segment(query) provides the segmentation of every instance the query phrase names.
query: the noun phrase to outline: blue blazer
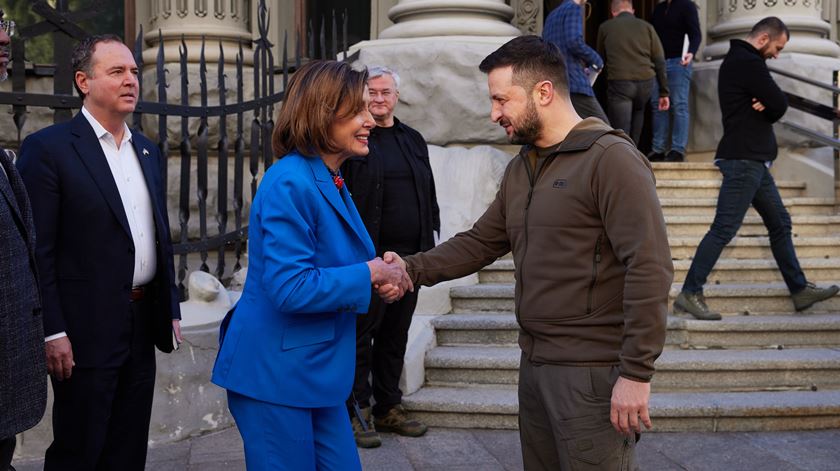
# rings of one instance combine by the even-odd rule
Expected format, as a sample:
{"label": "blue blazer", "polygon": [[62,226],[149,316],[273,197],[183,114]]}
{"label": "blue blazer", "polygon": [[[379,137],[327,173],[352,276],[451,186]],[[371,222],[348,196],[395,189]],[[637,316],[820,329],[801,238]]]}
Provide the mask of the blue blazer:
{"label": "blue blazer", "polygon": [[367,312],[371,296],[370,273],[366,263],[375,256],[373,245],[346,188],[337,190],[326,166],[320,158],[291,153],[272,165],[266,173],[252,203],[249,230],[249,268],[243,294],[222,334],[222,340],[212,377],[213,382],[222,387],[261,401],[295,407],[325,407],[343,403],[351,391],[355,366],[355,316]]}
{"label": "blue blazer", "polygon": [[[103,368],[119,366],[128,354],[132,342],[123,333],[131,331],[132,322],[129,307],[134,268],[134,246],[128,222],[115,181],[96,134],[81,111],[70,121],[50,126],[30,135],[23,141],[17,165],[29,195],[36,233],[36,259],[39,268],[45,336],[65,331],[70,338],[76,367]],[[141,165],[152,204],[156,235],[157,271],[151,284],[150,299],[154,303],[153,342],[164,352],[172,351],[172,319],[180,319],[179,297],[175,283],[173,256],[162,171],[163,158],[157,146],[139,132],[132,131],[132,144]]]}

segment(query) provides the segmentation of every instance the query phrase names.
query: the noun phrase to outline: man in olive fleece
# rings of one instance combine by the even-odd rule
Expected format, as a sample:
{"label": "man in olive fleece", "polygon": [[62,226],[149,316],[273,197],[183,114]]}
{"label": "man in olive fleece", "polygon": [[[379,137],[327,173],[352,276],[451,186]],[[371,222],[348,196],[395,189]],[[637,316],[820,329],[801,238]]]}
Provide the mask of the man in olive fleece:
{"label": "man in olive fleece", "polygon": [[611,125],[628,133],[638,146],[644,120],[644,112],[654,86],[654,76],[658,84],[658,109],[663,112],[669,108],[669,93],[664,55],[661,43],[652,25],[641,19],[635,17],[632,0],[611,0],[611,11],[613,18],[602,24],[598,30],[597,52],[606,60],[608,112]]}
{"label": "man in olive fleece", "polygon": [[[503,126],[511,142],[525,145],[506,169],[495,199],[473,227],[431,250],[406,257],[404,263],[415,284],[431,285],[475,272],[511,251],[516,266],[515,313],[520,326],[519,427],[525,470],[571,470],[595,461],[599,470],[634,469],[634,435],[651,426],[648,408],[653,365],[664,346],[668,292],[674,275],[665,226],[650,165],[626,135],[593,118],[582,120],[573,108],[567,86],[564,59],[557,47],[534,36],[516,37],[485,58],[479,68],[488,75],[492,120]],[[388,252],[385,261],[400,261],[396,254]]]}

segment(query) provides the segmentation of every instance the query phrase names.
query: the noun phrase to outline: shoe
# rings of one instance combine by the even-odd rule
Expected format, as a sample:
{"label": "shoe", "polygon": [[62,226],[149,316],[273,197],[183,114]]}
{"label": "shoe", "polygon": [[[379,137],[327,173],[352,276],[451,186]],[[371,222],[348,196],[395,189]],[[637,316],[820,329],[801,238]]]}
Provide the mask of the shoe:
{"label": "shoe", "polygon": [[837,294],[840,290],[840,287],[833,285],[827,288],[820,288],[812,283],[807,283],[806,287],[802,290],[796,293],[791,296],[796,311],[802,311],[810,307],[817,302],[830,298]]}
{"label": "shoe", "polygon": [[427,426],[418,420],[409,418],[404,408],[400,405],[396,405],[390,409],[384,417],[376,417],[375,422],[377,429],[383,432],[389,432],[396,433],[403,436],[416,437],[424,435],[427,430]]}
{"label": "shoe", "polygon": [[700,320],[721,320],[721,315],[716,312],[710,311],[706,304],[705,299],[702,293],[688,293],[683,291],[679,294],[674,303],[674,311],[686,313],[690,314]]}
{"label": "shoe", "polygon": [[381,446],[382,443],[380,435],[376,431],[371,411],[371,407],[361,408],[362,416],[367,424],[367,431],[363,430],[361,423],[355,414],[351,415],[351,423],[354,437],[357,447],[364,448],[375,448]]}
{"label": "shoe", "polygon": [[651,162],[660,162],[665,161],[666,157],[664,153],[658,152],[651,152],[647,154],[647,159]]}
{"label": "shoe", "polygon": [[683,154],[677,151],[672,150],[667,153],[664,159],[665,162],[684,162],[685,158]]}

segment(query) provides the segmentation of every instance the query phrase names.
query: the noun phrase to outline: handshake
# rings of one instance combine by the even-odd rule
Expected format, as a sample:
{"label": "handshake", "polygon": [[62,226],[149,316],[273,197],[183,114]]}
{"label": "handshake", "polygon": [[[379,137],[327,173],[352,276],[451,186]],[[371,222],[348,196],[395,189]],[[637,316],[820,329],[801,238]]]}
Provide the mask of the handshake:
{"label": "handshake", "polygon": [[406,270],[406,264],[395,252],[385,252],[382,259],[378,257],[367,262],[371,275],[371,284],[385,303],[390,303],[395,302],[402,298],[407,291],[414,291],[413,284]]}

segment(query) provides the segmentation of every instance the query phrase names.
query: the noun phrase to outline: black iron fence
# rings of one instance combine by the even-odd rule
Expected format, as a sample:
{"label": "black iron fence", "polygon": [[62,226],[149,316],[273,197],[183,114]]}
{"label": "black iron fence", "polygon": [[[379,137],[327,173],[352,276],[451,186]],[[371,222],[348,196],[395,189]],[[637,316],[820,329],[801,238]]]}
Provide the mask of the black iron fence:
{"label": "black iron fence", "polygon": [[[245,211],[245,178],[249,180],[251,198],[256,193],[259,177],[274,161],[271,144],[275,106],[282,102],[288,78],[304,61],[315,56],[315,36],[310,25],[307,37],[309,55],[303,57],[301,44],[295,39],[293,59],[288,56],[288,32],[284,38],[281,63],[276,66],[269,35],[269,14],[264,0],[260,0],[256,22],[258,37],[249,43],[240,41],[235,60],[235,77],[229,77],[222,42],[218,42],[219,56],[215,81],[208,78],[205,56],[206,41],[202,37],[199,63],[198,104],[189,103],[194,84],[189,83],[187,43],[182,37],[177,64],[180,70],[180,103],[168,103],[167,91],[172,85],[167,81],[168,67],[175,62],[164,56],[164,40],[160,34],[154,71],[157,101],[143,101],[144,79],[140,73],[140,98],[132,117],[133,130],[143,132],[144,114],[147,122],[157,120],[157,143],[167,162],[163,167],[163,181],[168,182],[169,159],[179,159],[179,189],[177,207],[177,224],[173,228],[179,287],[184,294],[184,280],[189,270],[188,255],[197,254],[200,260],[198,269],[211,272],[207,259],[215,258],[214,275],[221,279],[227,271],[226,260],[232,256],[233,271],[240,269],[242,255],[246,248],[248,230]],[[73,93],[73,74],[70,59],[73,44],[88,34],[74,22],[89,16],[84,12],[69,12],[65,2],[59,1],[54,8],[42,0],[32,3],[32,10],[44,18],[42,22],[21,28],[12,45],[12,92],[0,92],[0,104],[10,105],[19,143],[30,108],[52,108],[54,122],[67,121],[81,106],[81,99]],[[54,94],[40,94],[27,91],[25,70],[26,40],[46,34],[53,34],[55,47]],[[332,14],[332,33],[328,49],[322,21],[318,40],[323,57],[335,57],[342,50],[344,60],[354,60],[347,53],[347,12],[342,15]],[[246,95],[245,74],[249,73],[244,63],[246,45],[253,49],[253,84],[249,84],[253,98]],[[143,33],[141,29],[136,41],[134,54],[137,64],[143,69]],[[167,118],[180,119],[180,135],[170,136]],[[218,126],[218,140],[210,142],[211,126]],[[210,182],[210,168],[215,164],[217,180]],[[198,218],[198,230],[191,230],[190,221]],[[191,133],[191,121],[199,120],[197,130]],[[212,193],[215,198],[215,208],[207,208]],[[212,85],[216,102],[211,104],[209,89]],[[177,143],[177,152],[170,151],[170,141]],[[228,102],[228,93],[235,93],[236,101]],[[228,136],[228,121],[235,132]],[[190,187],[194,170],[196,187]],[[232,158],[233,175],[228,175]],[[338,44],[339,31],[342,39],[340,50]]]}

